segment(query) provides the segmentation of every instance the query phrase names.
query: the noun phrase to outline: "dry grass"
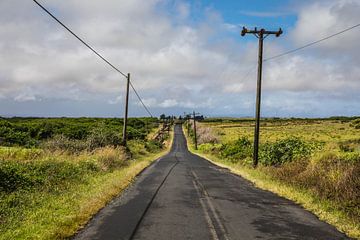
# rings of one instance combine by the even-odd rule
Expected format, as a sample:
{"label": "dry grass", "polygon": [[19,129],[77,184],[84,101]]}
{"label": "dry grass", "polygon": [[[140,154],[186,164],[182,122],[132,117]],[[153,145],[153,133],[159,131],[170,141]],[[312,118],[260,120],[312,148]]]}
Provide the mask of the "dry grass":
{"label": "dry grass", "polygon": [[359,222],[360,222],[360,160],[355,162],[347,161],[341,158],[341,155],[332,153],[325,153],[318,156],[311,161],[303,160],[285,164],[280,167],[267,167],[262,170],[277,179],[284,182],[306,189],[322,199],[334,201],[342,210],[346,212]]}
{"label": "dry grass", "polygon": [[129,155],[126,151],[124,147],[119,147],[115,149],[111,147],[106,147],[96,150],[95,153],[94,153],[103,171],[107,171],[114,168],[119,168],[127,164],[127,159],[128,161],[130,157]]}

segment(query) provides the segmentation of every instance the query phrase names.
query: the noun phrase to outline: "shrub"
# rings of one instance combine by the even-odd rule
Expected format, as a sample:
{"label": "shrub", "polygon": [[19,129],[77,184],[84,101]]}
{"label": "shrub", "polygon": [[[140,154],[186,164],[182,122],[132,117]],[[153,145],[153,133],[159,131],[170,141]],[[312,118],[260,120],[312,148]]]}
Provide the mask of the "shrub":
{"label": "shrub", "polygon": [[355,140],[350,140],[343,142],[338,143],[340,150],[344,152],[352,152],[356,151],[360,152],[360,139],[353,139]]}
{"label": "shrub", "polygon": [[236,162],[252,155],[252,145],[250,141],[245,137],[243,137],[233,142],[224,144],[222,146],[220,149],[220,155],[232,161],[232,162]]}
{"label": "shrub", "polygon": [[360,129],[360,118],[353,120],[350,125],[351,126],[355,128],[356,129]]}
{"label": "shrub", "polygon": [[78,153],[87,149],[88,147],[88,143],[84,141],[80,140],[76,140],[70,139],[67,137],[63,135],[57,135],[53,137],[54,138],[48,140],[42,144],[42,147],[51,151],[66,151],[72,153]]}
{"label": "shrub", "polygon": [[311,145],[300,139],[295,137],[291,137],[281,140],[277,141],[274,143],[266,143],[260,146],[259,156],[259,160],[262,164],[267,165],[280,165],[287,162],[290,162],[296,159],[305,158],[309,157],[313,149]]}
{"label": "shrub", "polygon": [[129,140],[134,139],[139,139],[144,140],[146,137],[148,133],[148,131],[144,128],[136,128],[129,126],[128,127],[128,138]]}
{"label": "shrub", "polygon": [[12,128],[7,127],[3,126],[4,127],[0,127],[0,137],[1,145],[6,146],[19,146],[32,147],[37,145],[37,141],[31,138],[30,133],[26,132],[17,131]]}
{"label": "shrub", "polygon": [[4,191],[5,192],[11,192],[16,190],[20,188],[29,188],[37,184],[38,183],[42,183],[37,179],[32,178],[28,175],[27,175],[25,170],[21,164],[14,162],[2,162],[0,165],[0,192]]}
{"label": "shrub", "polygon": [[[57,135],[63,135],[69,139],[80,140],[86,140],[94,131],[98,131],[100,129],[105,129],[109,132],[117,133],[119,136],[122,132],[122,119],[108,118],[104,119],[94,118],[9,118],[7,119],[0,119],[0,145],[5,146],[14,146],[35,147],[45,141],[52,138]],[[158,123],[156,118],[130,118],[128,125],[128,139],[139,139],[144,140],[152,128],[156,127]]]}
{"label": "shrub", "polygon": [[162,150],[163,144],[161,142],[154,140],[150,140],[145,143],[145,149],[149,152],[153,153],[159,151],[161,148]]}
{"label": "shrub", "polygon": [[219,154],[222,146],[221,144],[216,144],[207,143],[199,145],[199,150],[206,153],[210,153]]}
{"label": "shrub", "polygon": [[93,150],[97,148],[108,146],[120,146],[122,142],[122,139],[119,133],[110,129],[105,128],[102,128],[98,129],[93,129],[87,139],[87,146],[89,150]]}

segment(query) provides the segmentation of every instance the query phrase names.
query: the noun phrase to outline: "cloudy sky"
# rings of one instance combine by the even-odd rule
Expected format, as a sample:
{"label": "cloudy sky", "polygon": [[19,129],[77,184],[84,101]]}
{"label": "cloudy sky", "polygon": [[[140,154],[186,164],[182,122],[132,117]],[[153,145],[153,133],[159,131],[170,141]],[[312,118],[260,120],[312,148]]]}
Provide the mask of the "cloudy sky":
{"label": "cloudy sky", "polygon": [[[269,36],[265,42],[265,58],[275,55],[319,39],[360,23],[360,0],[354,0],[250,0],[70,0],[64,1],[38,0],[74,31],[125,73],[131,72],[133,83],[152,113],[157,116],[163,113],[177,115],[194,110],[208,116],[254,116],[256,77],[257,39],[253,36],[240,37],[241,27],[263,27],[271,31],[283,27],[284,33],[280,38]],[[113,116],[120,118],[123,114],[125,79],[104,63],[41,10],[32,0],[0,0],[0,116]],[[360,27],[328,40],[290,55],[264,63],[262,113],[266,116],[301,116],[310,117],[344,115],[360,115]],[[143,116],[147,114],[131,91],[130,116]]]}

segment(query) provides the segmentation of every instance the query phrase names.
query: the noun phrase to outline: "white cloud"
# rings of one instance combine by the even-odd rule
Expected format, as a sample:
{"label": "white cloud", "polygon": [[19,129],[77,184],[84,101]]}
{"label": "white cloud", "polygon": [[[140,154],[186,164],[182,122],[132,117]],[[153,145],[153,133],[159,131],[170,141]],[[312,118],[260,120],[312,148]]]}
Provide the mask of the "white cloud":
{"label": "white cloud", "polygon": [[178,104],[177,100],[173,99],[168,99],[164,100],[161,104],[160,102],[159,106],[165,108],[174,107],[178,105]]}
{"label": "white cloud", "polygon": [[114,99],[108,100],[108,103],[114,105],[112,104],[117,104],[121,102],[122,102],[123,98],[123,96],[119,95],[121,96],[118,96]]}
{"label": "white cloud", "polygon": [[[360,43],[357,38],[360,28],[343,34],[293,54],[265,64],[265,88],[272,90],[288,90],[297,92],[308,91],[339,92],[346,95],[347,91],[350,87],[353,91],[360,90],[360,82],[357,74],[360,70]],[[360,15],[354,13],[360,11],[360,2],[348,0],[342,1],[328,1],[325,3],[321,1],[317,1],[304,7],[299,13],[298,20],[289,40],[293,41],[295,46],[300,46],[329,35],[360,22]],[[272,48],[276,44],[275,41],[268,47]],[[280,48],[277,46],[277,52],[281,52]]]}
{"label": "white cloud", "polygon": [[36,97],[30,93],[20,93],[19,95],[15,96],[14,100],[18,102],[34,101],[36,100]]}
{"label": "white cloud", "polygon": [[[302,8],[299,13],[297,22],[294,29],[291,33],[291,37],[295,44],[302,45],[335,33],[360,23],[360,2],[356,0],[343,0],[341,1],[333,0],[327,1],[316,1]],[[358,38],[359,28],[352,31],[333,38],[319,44],[314,50],[328,51],[331,53],[342,53],[339,51],[346,51],[342,54],[347,54],[352,52],[358,45]]]}
{"label": "white cloud", "polygon": [[289,15],[292,14],[289,12],[279,12],[273,11],[269,12],[261,11],[240,11],[240,13],[248,16],[259,17],[277,17]]}
{"label": "white cloud", "polygon": [[[257,44],[256,40],[249,42],[230,38],[228,34],[235,34],[237,26],[223,21],[219,13],[209,9],[204,10],[204,18],[192,24],[191,2],[164,0],[138,0],[126,1],[110,0],[105,3],[99,0],[93,1],[80,0],[74,1],[61,1],[50,0],[42,2],[71,28],[124,72],[132,72],[132,81],[144,99],[144,103],[152,108],[181,109],[203,108],[210,112],[216,108],[226,105],[228,109],[237,109],[237,103],[232,97],[255,92]],[[88,101],[101,98],[109,104],[121,103],[125,88],[125,79],[106,65],[37,7],[32,1],[12,0],[1,0],[0,8],[0,97],[16,101],[31,101],[40,99],[44,102],[55,99],[75,101]],[[287,91],[299,93],[318,92],[340,98],[351,96],[348,89],[355,92],[360,90],[360,44],[357,38],[358,29],[335,38],[293,55],[264,64],[264,92],[272,92]],[[284,45],[292,48],[320,38],[360,22],[360,2],[355,0],[325,1],[307,1],[298,11],[298,21],[291,32],[273,41],[266,40],[266,52],[268,56],[285,51]],[[242,78],[252,64],[255,69],[247,78]],[[240,102],[245,105],[253,99]],[[141,104],[135,103],[135,107],[140,108]],[[279,104],[276,100],[273,105]]]}

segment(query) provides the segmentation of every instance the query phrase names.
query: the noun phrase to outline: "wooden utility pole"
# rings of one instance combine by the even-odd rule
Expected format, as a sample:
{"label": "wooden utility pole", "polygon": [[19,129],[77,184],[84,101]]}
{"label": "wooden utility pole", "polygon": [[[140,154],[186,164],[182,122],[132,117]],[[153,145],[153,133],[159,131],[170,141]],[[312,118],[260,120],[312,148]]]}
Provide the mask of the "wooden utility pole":
{"label": "wooden utility pole", "polygon": [[123,134],[122,143],[125,147],[127,143],[127,129],[128,113],[128,109],[129,93],[130,77],[130,73],[128,73],[127,78],[126,92],[125,105],[125,110],[123,124]]}
{"label": "wooden utility pole", "polygon": [[196,118],[195,111],[193,111],[193,117],[194,131],[194,135],[195,149],[196,150],[198,149],[197,144],[197,140],[196,125]]}
{"label": "wooden utility pole", "polygon": [[258,156],[259,142],[260,120],[260,115],[261,95],[261,90],[262,74],[263,52],[263,40],[269,35],[274,35],[278,38],[283,32],[281,28],[277,31],[266,31],[265,29],[257,30],[257,27],[253,30],[249,30],[244,27],[243,26],[243,30],[241,32],[241,36],[245,36],[247,34],[254,34],[259,40],[258,63],[257,85],[256,104],[255,126],[254,141],[253,164],[255,168],[258,164]]}
{"label": "wooden utility pole", "polygon": [[167,130],[169,135],[170,133],[170,129],[171,123],[170,118],[167,125]]}
{"label": "wooden utility pole", "polygon": [[186,123],[187,123],[187,136],[190,136],[190,118],[189,118]]}

